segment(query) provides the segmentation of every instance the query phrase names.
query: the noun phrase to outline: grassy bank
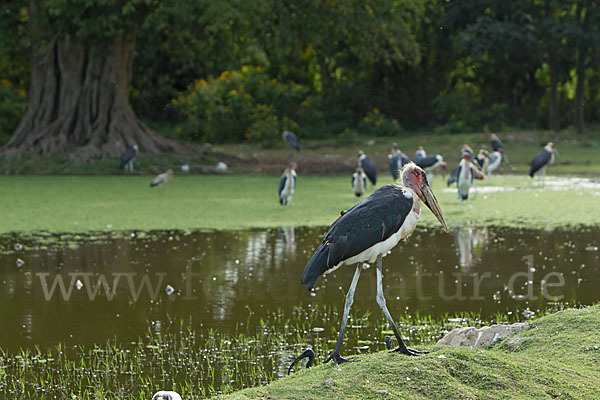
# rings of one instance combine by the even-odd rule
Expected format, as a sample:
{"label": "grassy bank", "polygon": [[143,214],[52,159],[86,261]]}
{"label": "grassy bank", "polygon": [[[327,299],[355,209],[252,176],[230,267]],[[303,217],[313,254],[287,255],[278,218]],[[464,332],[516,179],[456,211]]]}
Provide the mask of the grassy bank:
{"label": "grassy bank", "polygon": [[[440,135],[425,133],[408,133],[397,137],[375,137],[351,136],[326,140],[303,140],[303,151],[294,154],[301,171],[321,174],[334,173],[346,173],[354,169],[356,154],[359,149],[364,150],[374,161],[381,172],[387,174],[387,157],[393,142],[398,143],[400,149],[412,158],[418,146],[423,146],[428,154],[442,154],[451,168],[458,163],[463,144],[469,144],[477,153],[481,147],[490,151],[490,137],[489,133],[449,134]],[[585,136],[569,132],[529,131],[507,131],[499,134],[503,142],[510,163],[502,167],[503,173],[526,173],[533,158],[548,141],[554,141],[559,152],[556,166],[552,168],[553,174],[600,174],[600,132],[591,132]],[[223,145],[215,146],[215,150],[228,154],[234,154],[240,158],[240,171],[270,172],[279,173],[289,156],[287,148],[282,144],[280,148],[264,149],[255,145],[243,144]]]}
{"label": "grassy bank", "polygon": [[[278,177],[245,175],[240,176],[179,176],[165,187],[164,195],[159,189],[149,187],[150,177],[92,176],[0,176],[0,197],[2,204],[0,232],[29,232],[43,230],[55,232],[113,231],[167,229],[233,229],[287,226],[328,226],[341,212],[357,202],[350,189],[350,180],[348,176],[326,177],[300,176],[292,208],[281,208],[277,196]],[[506,226],[550,227],[585,224],[592,225],[600,223],[600,212],[596,206],[600,188],[576,189],[579,184],[571,185],[568,181],[542,189],[526,176],[494,176],[493,186],[510,190],[490,192],[487,183],[481,182],[471,209],[459,206],[454,190],[447,188],[439,174],[434,180],[434,189],[449,223],[455,225],[468,222]],[[422,213],[422,224],[434,226],[439,225],[428,210]],[[383,175],[380,184],[392,183],[391,177]],[[553,187],[568,187],[573,190],[549,190]]]}
{"label": "grassy bank", "polygon": [[[316,140],[301,139],[303,148],[301,152],[293,154],[302,174],[351,174],[356,165],[356,154],[359,149],[364,150],[374,161],[382,173],[387,174],[387,157],[393,142],[397,142],[399,147],[411,158],[418,146],[424,146],[429,154],[442,154],[451,166],[458,164],[461,146],[468,142],[477,153],[479,148],[490,149],[490,133],[451,134],[433,134],[421,132],[407,132],[399,137],[373,137],[349,135]],[[600,131],[594,130],[584,135],[566,131],[559,132],[541,131],[508,131],[500,133],[510,163],[503,168],[504,173],[526,173],[532,159],[548,141],[554,141],[560,154],[557,160],[558,165],[551,170],[557,174],[600,174]],[[225,161],[234,173],[259,173],[280,174],[288,161],[289,155],[288,147],[282,140],[277,147],[266,149],[259,145],[250,143],[215,145],[206,154],[168,154],[156,156],[141,154],[136,158],[136,170],[143,173],[156,173],[171,168],[178,172],[182,164],[187,163],[193,172],[202,173],[209,166],[213,166],[219,161]],[[123,174],[118,168],[118,158],[101,159],[89,164],[76,164],[65,155],[40,158],[7,159],[0,157],[0,173],[23,174]]]}
{"label": "grassy bank", "polygon": [[383,352],[359,356],[360,362],[343,365],[338,368],[328,365],[322,365],[276,381],[268,386],[249,389],[222,397],[226,399],[362,399],[391,398],[414,399],[453,399],[466,398],[489,399],[591,399],[600,397],[600,330],[600,306],[595,306],[584,309],[563,311],[534,321],[530,330],[518,334],[517,344],[508,346],[508,342],[501,343],[488,350],[439,346],[424,346],[432,353],[417,357],[409,357]]}

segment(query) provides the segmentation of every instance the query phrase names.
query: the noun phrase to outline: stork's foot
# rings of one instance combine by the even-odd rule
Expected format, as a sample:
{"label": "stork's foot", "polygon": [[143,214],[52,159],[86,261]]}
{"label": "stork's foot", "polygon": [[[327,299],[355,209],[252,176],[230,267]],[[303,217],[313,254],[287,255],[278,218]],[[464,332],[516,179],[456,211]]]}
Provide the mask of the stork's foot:
{"label": "stork's foot", "polygon": [[427,351],[423,351],[415,350],[408,348],[404,346],[401,346],[390,352],[396,352],[411,356],[417,356],[421,354],[426,354],[430,353]]}
{"label": "stork's foot", "polygon": [[353,358],[355,357],[349,358],[347,359],[342,357],[339,352],[334,351],[323,363],[327,363],[331,360],[333,360],[335,365],[338,365],[347,362],[358,362],[359,360]]}

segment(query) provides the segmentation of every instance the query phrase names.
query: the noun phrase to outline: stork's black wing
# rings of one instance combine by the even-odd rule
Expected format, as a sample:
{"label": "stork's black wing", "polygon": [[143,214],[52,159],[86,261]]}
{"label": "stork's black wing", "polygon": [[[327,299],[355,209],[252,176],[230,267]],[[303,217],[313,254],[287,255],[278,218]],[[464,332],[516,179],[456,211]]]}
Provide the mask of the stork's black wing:
{"label": "stork's black wing", "polygon": [[290,145],[290,146],[298,151],[300,151],[300,145],[298,137],[292,132],[290,131],[285,131],[284,133],[284,137],[286,140]]}
{"label": "stork's black wing", "polygon": [[503,148],[502,142],[498,139],[494,139],[496,138],[492,139],[491,138],[491,143],[493,150],[494,151],[498,151]]}
{"label": "stork's black wing", "polygon": [[281,194],[286,184],[287,179],[287,175],[283,175],[281,179],[280,180],[278,190],[278,194],[280,201],[280,202],[283,206],[283,201],[281,198]]}
{"label": "stork's black wing", "polygon": [[412,209],[413,199],[405,194],[400,186],[394,185],[385,185],[377,190],[367,198],[341,215],[331,226],[321,245],[315,252],[307,264],[302,277],[302,282],[310,290],[319,276],[329,269],[333,268],[341,262],[359,254],[377,243],[384,241],[399,230],[403,224],[406,217]]}
{"label": "stork's black wing", "polygon": [[536,172],[542,168],[550,161],[552,156],[552,152],[549,151],[544,148],[543,150],[539,152],[533,160],[532,159],[529,175],[531,177],[533,177]]}
{"label": "stork's black wing", "polygon": [[483,169],[483,167],[485,163],[485,158],[483,157],[476,157],[475,159],[479,165],[481,169],[482,167]]}
{"label": "stork's black wing", "polygon": [[360,163],[365,173],[373,185],[376,185],[377,175],[377,171],[375,166],[371,159],[368,157],[364,157],[361,161]]}
{"label": "stork's black wing", "polygon": [[390,155],[388,156],[389,168],[390,172],[394,180],[397,180],[399,176],[398,165],[398,156],[396,155]]}
{"label": "stork's black wing", "polygon": [[131,147],[127,147],[125,151],[121,154],[120,160],[120,164],[119,168],[121,169],[130,161],[136,156],[136,151],[134,147],[130,146]]}
{"label": "stork's black wing", "polygon": [[436,162],[437,164],[438,160],[437,155],[430,155],[421,159],[417,162],[416,163],[419,167],[423,168],[427,168],[433,166]]}
{"label": "stork's black wing", "polygon": [[460,174],[461,167],[460,165],[455,168],[452,171],[447,181],[447,186],[449,186],[453,183],[457,182],[459,174]]}

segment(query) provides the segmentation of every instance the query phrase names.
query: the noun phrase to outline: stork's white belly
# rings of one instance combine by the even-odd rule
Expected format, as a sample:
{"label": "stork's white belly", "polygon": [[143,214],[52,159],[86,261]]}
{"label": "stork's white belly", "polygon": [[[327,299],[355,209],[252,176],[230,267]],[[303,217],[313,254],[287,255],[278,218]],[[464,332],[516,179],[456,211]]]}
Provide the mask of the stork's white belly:
{"label": "stork's white belly", "polygon": [[415,194],[414,199],[413,207],[399,230],[384,241],[380,242],[358,254],[341,262],[333,268],[327,271],[326,273],[332,272],[343,265],[348,265],[363,262],[372,263],[376,261],[378,255],[386,256],[389,250],[390,250],[396,246],[400,240],[408,238],[414,230],[420,217],[420,206],[418,197]]}
{"label": "stork's white belly", "polygon": [[458,190],[460,194],[464,195],[468,195],[471,184],[471,182],[466,178],[463,179],[459,181]]}
{"label": "stork's white belly", "polygon": [[281,193],[281,197],[284,198],[289,198],[293,195],[294,191],[294,190],[293,186],[287,185],[287,183]]}

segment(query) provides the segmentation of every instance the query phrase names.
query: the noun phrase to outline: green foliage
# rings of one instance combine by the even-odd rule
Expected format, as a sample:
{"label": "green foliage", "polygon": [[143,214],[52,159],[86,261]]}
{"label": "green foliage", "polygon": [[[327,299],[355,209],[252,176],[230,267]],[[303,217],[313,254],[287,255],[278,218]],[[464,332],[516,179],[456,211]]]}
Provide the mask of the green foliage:
{"label": "green foliage", "polygon": [[478,101],[472,97],[458,92],[454,92],[440,96],[433,101],[434,110],[439,121],[445,121],[439,130],[446,133],[457,133],[479,131],[497,131],[506,127],[508,106],[506,104],[498,103],[493,104],[489,107],[484,106]]}
{"label": "green foliage", "polygon": [[[17,0],[0,5],[0,75],[20,88],[29,87],[29,56],[32,42],[38,44],[68,34],[85,43],[103,44],[122,32],[136,33],[136,54],[132,73],[131,102],[142,119],[163,122],[178,119],[185,108],[181,137],[217,142],[250,140],[273,145],[276,131],[292,125],[304,138],[330,136],[357,130],[373,135],[396,135],[399,131],[392,121],[407,129],[437,128],[447,132],[461,132],[510,126],[546,128],[550,104],[558,104],[558,118],[563,126],[572,123],[576,84],[581,74],[586,121],[600,123],[600,74],[598,52],[600,44],[600,9],[594,2],[566,0],[506,2],[502,0],[466,1],[427,0],[409,3],[392,0],[295,1],[185,0],[176,2],[160,0],[44,0],[36,2]],[[244,65],[260,66],[265,83],[275,79],[281,87],[268,86],[270,93],[261,99],[258,88],[235,88],[240,95],[210,94],[206,100],[209,111],[191,110],[192,106],[169,107],[171,99],[189,96],[196,81],[212,82],[225,71],[240,71]],[[550,86],[555,84],[556,102],[550,102]],[[382,111],[380,116],[369,115],[375,107]],[[190,122],[189,115],[208,120]],[[299,94],[290,89],[296,84],[302,88]]]}
{"label": "green foliage", "polygon": [[396,119],[390,119],[384,115],[376,108],[375,108],[365,116],[359,125],[360,133],[375,136],[400,136],[403,132],[401,127]]}
{"label": "green foliage", "polygon": [[8,140],[16,128],[27,109],[28,103],[25,89],[14,87],[12,83],[7,79],[0,79],[0,146]]}
{"label": "green foliage", "polygon": [[172,102],[181,115],[186,118],[179,129],[182,137],[191,140],[215,142],[230,142],[248,139],[270,145],[274,145],[282,130],[289,129],[296,130],[298,126],[292,117],[301,116],[303,104],[311,90],[305,86],[293,83],[283,83],[274,78],[270,78],[262,67],[244,66],[240,70],[223,72],[218,78],[202,79],[194,83],[187,91]]}

